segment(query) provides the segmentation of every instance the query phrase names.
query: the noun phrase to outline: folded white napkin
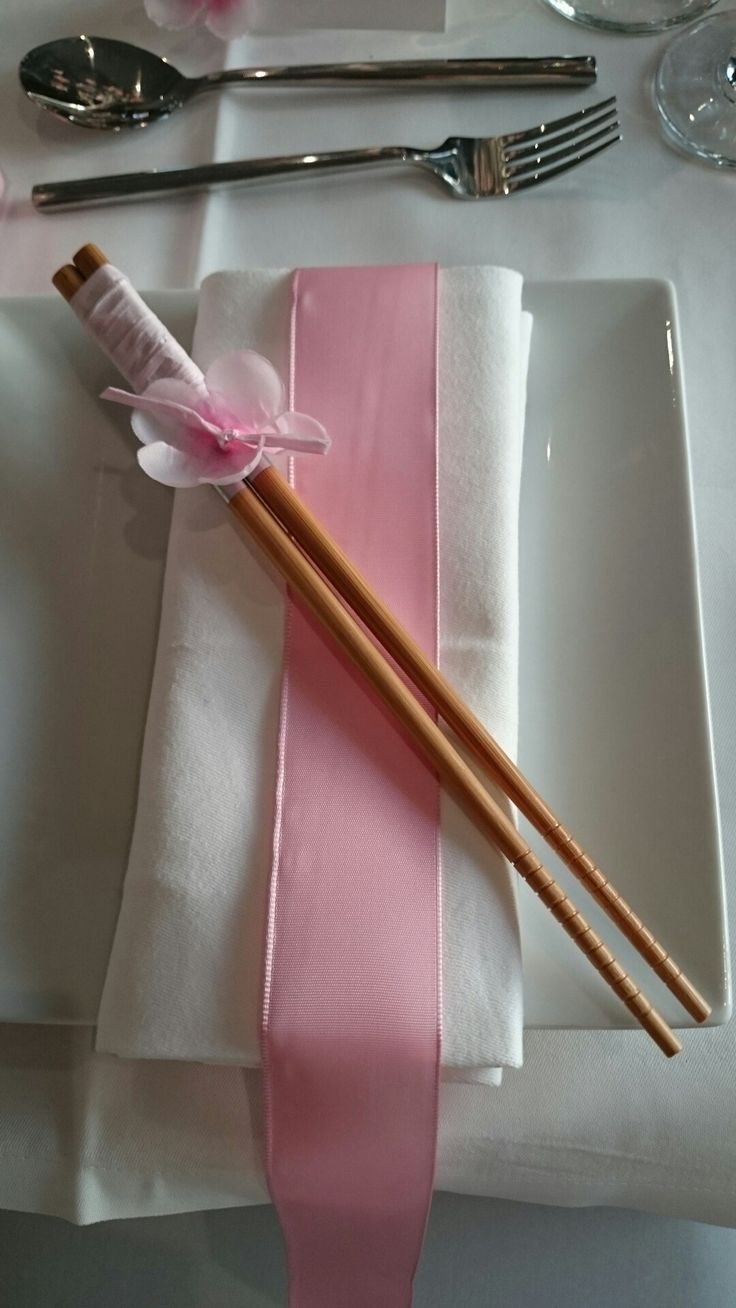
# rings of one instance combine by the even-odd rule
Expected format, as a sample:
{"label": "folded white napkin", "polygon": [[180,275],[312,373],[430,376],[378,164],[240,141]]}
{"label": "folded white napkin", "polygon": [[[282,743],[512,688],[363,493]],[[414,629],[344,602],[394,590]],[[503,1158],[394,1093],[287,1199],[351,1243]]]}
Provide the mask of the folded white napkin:
{"label": "folded white napkin", "polygon": [[[259,1008],[263,926],[271,846],[284,608],[283,590],[236,534],[226,509],[212,492],[178,492],[172,522],[158,647],[143,753],[139,801],[123,898],[99,1014],[96,1048],[130,1058],[179,1059],[255,1066],[259,1061]],[[521,310],[522,277],[504,268],[464,268],[439,272],[439,377],[440,665],[511,755],[516,747],[518,623],[517,540],[524,397],[531,320]],[[484,1079],[483,1070],[520,1064],[522,1038],[522,979],[513,874],[445,794],[441,809],[441,857],[443,884],[443,1067],[449,1075]],[[248,345],[264,353],[288,376],[290,274],[279,270],[214,274],[203,283],[193,353],[203,369],[219,354]]]}

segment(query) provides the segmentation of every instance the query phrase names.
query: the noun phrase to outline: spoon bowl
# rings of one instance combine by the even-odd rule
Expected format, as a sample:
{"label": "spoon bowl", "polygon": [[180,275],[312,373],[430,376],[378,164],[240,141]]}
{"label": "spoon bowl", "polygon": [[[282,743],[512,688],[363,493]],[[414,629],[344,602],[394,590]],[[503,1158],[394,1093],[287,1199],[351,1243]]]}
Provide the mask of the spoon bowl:
{"label": "spoon bowl", "polygon": [[198,87],[199,79],[188,79],[160,56],[122,41],[81,35],[49,42],[32,50],[20,61],[19,74],[23,89],[36,104],[75,124],[112,130],[128,127],[142,127],[167,116],[185,103]]}
{"label": "spoon bowl", "polygon": [[199,92],[230,85],[395,86],[433,87],[438,86],[588,86],[596,79],[596,62],[592,56],[526,58],[484,58],[369,62],[228,69],[188,78],[160,56],[122,41],[82,35],[56,40],[34,48],[22,60],[18,72],[24,91],[37,105],[76,125],[111,131],[144,127],[168,116]]}

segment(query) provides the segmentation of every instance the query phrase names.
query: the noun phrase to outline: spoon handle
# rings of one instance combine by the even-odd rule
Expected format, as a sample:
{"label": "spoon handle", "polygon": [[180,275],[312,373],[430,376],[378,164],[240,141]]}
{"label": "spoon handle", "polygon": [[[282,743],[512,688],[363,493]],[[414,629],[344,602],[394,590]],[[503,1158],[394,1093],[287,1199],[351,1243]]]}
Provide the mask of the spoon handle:
{"label": "spoon handle", "polygon": [[384,86],[413,84],[486,87],[499,86],[573,85],[586,86],[596,81],[596,59],[590,55],[573,57],[515,58],[476,58],[437,60],[423,60],[261,67],[222,70],[194,79],[198,91],[225,85],[258,83],[333,86],[355,83]]}

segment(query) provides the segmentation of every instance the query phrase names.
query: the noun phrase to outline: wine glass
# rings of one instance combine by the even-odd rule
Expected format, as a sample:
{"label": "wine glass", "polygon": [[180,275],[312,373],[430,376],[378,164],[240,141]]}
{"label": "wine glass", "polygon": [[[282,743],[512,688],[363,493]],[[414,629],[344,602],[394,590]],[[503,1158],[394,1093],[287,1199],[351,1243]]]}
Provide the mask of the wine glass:
{"label": "wine glass", "polygon": [[588,26],[615,31],[634,33],[643,33],[656,31],[700,17],[715,4],[718,0],[544,0],[556,12],[569,19]]}
{"label": "wine glass", "polygon": [[666,135],[679,147],[714,165],[736,167],[736,10],[732,9],[700,20],[673,39],[662,58],[655,78],[655,97]]}

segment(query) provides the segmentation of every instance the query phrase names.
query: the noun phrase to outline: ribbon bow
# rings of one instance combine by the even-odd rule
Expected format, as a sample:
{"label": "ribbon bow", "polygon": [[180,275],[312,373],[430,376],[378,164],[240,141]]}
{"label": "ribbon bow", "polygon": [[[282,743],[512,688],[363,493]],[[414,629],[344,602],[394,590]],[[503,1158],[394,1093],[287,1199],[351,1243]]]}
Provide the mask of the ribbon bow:
{"label": "ribbon bow", "polygon": [[137,455],[140,466],[152,478],[171,487],[191,487],[200,484],[223,485],[240,481],[256,468],[265,449],[325,454],[331,443],[322,425],[310,416],[287,409],[286,390],[277,371],[266,358],[249,349],[228,353],[211,364],[199,386],[171,378],[154,381],[140,396],[114,387],[105,389],[101,397],[134,408],[131,424],[142,445]]}

